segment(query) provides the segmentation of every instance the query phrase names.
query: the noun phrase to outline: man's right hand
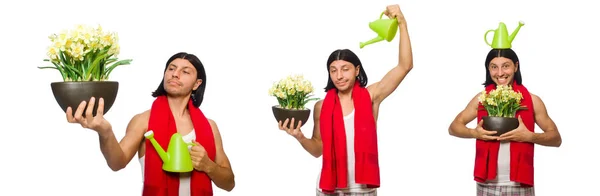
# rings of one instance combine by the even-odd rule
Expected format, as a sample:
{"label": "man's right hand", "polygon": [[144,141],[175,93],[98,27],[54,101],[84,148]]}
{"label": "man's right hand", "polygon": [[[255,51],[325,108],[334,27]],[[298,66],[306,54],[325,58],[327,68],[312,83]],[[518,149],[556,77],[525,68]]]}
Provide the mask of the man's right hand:
{"label": "man's right hand", "polygon": [[298,140],[299,140],[305,137],[304,136],[300,129],[300,128],[302,124],[300,120],[299,122],[295,128],[294,127],[294,123],[295,119],[293,118],[292,117],[290,127],[289,129],[287,125],[290,120],[289,118],[282,123],[280,120],[278,124],[279,125],[279,129],[285,131],[290,135],[291,135]]}
{"label": "man's right hand", "polygon": [[483,129],[482,124],[483,126],[483,120],[481,120],[478,124],[476,128],[470,130],[471,134],[473,137],[474,138],[482,140],[498,140],[499,137],[497,136],[493,136],[491,135],[498,133],[495,131],[490,131]]}
{"label": "man's right hand", "polygon": [[82,127],[86,128],[91,129],[101,134],[111,131],[112,128],[110,124],[103,116],[104,102],[103,98],[99,98],[98,108],[96,112],[96,116],[93,116],[92,112],[95,104],[95,99],[93,96],[90,100],[86,110],[85,118],[82,115],[86,105],[86,101],[82,101],[79,105],[73,116],[72,108],[68,107],[66,111],[67,121],[70,123],[79,123]]}

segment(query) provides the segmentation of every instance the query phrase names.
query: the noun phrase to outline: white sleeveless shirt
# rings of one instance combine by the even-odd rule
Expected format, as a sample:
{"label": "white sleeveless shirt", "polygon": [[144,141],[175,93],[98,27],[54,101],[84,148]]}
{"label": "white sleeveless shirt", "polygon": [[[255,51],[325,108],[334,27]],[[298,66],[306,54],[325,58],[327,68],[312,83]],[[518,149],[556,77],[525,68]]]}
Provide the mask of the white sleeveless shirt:
{"label": "white sleeveless shirt", "polygon": [[[354,140],[354,109],[352,112],[343,118],[345,127],[346,142],[347,146],[347,153],[348,161],[347,159],[348,177],[348,187],[344,189],[337,189],[336,192],[355,193],[372,192],[373,188],[366,188],[366,185],[356,184],[355,179],[355,163]],[[317,187],[319,187],[320,179],[320,172],[317,179]]]}
{"label": "white sleeveless shirt", "polygon": [[482,184],[486,185],[505,186],[519,186],[520,184],[516,182],[512,181],[510,181],[510,142],[508,141],[501,141],[499,150],[498,155],[498,160],[497,175],[495,179],[486,181],[485,183],[479,183]]}
{"label": "white sleeveless shirt", "polygon": [[[185,173],[180,173],[179,190],[179,196],[190,196],[190,186],[191,172],[187,172]],[[195,132],[193,129],[191,132],[181,138],[187,143],[190,143],[192,140],[196,138]],[[141,166],[142,172],[142,176],[144,176],[144,172],[145,156],[143,156],[139,159]],[[188,151],[190,148],[192,147],[188,147]]]}

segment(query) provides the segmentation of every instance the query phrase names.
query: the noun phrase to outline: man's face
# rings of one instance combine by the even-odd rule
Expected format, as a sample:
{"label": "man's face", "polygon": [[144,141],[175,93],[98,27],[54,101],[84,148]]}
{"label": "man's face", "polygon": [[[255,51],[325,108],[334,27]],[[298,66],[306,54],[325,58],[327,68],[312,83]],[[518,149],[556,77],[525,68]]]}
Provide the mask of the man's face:
{"label": "man's face", "polygon": [[359,73],[359,67],[357,66],[355,67],[352,63],[342,60],[335,60],[330,65],[329,73],[330,77],[333,82],[335,87],[340,91],[345,91],[352,87]]}
{"label": "man's face", "polygon": [[495,85],[505,85],[512,84],[513,79],[518,67],[518,63],[516,66],[513,62],[513,61],[507,58],[503,57],[497,57],[493,59],[492,60],[488,67],[492,80],[497,84]]}
{"label": "man's face", "polygon": [[203,81],[201,79],[197,79],[197,71],[193,65],[188,61],[184,59],[179,58],[172,61],[168,66],[164,74],[164,87],[169,96],[188,96],[191,94],[192,90],[196,90],[200,85]]}

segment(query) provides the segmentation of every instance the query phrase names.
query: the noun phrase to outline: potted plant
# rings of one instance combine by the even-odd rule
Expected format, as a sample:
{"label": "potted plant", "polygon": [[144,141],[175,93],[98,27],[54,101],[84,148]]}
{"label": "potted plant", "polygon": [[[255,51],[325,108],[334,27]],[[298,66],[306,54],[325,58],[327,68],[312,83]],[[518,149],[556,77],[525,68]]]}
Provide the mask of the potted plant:
{"label": "potted plant", "polygon": [[513,91],[512,86],[498,85],[496,89],[492,90],[488,93],[484,90],[478,98],[480,103],[488,113],[488,116],[483,117],[483,123],[482,127],[487,130],[498,132],[494,136],[498,136],[509,131],[516,129],[519,125],[519,121],[515,116],[517,111],[520,109],[527,109],[521,106],[521,101],[523,98],[522,93]]}
{"label": "potted plant", "polygon": [[287,128],[289,128],[291,123],[291,119],[295,119],[294,127],[296,127],[298,122],[301,121],[301,126],[303,126],[309,118],[311,110],[305,107],[306,103],[313,100],[318,100],[318,98],[312,98],[313,87],[310,81],[304,79],[303,75],[290,75],[274,83],[273,85],[269,90],[269,95],[275,97],[279,104],[271,107],[276,120],[283,122],[289,118],[290,122],[288,122]]}
{"label": "potted plant", "polygon": [[47,58],[43,60],[51,63],[55,66],[49,66],[37,67],[41,69],[54,69],[58,70],[62,77],[63,82],[51,82],[51,88],[55,98],[61,108],[66,112],[67,107],[71,106],[73,113],[82,101],[88,101],[92,96],[96,98],[96,102],[93,111],[95,117],[99,98],[104,98],[104,113],[107,113],[115,101],[118,90],[119,83],[115,81],[109,81],[109,75],[117,66],[130,64],[132,59],[118,60],[120,49],[118,42],[118,37],[116,33],[103,31],[100,25],[95,28],[91,26],[83,25],[77,25],[75,28],[63,30],[58,34],[52,34],[49,36],[50,44],[47,50]]}

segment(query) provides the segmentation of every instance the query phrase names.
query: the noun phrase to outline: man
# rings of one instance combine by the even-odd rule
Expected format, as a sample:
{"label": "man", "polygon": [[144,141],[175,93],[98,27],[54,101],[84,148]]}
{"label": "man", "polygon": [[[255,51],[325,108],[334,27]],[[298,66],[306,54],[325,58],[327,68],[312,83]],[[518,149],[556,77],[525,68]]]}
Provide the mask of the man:
{"label": "man", "polygon": [[[487,93],[496,88],[497,85],[511,86],[513,90],[522,94],[522,104],[526,109],[516,111],[516,116],[520,122],[518,128],[498,136],[494,136],[498,130],[486,130],[482,128],[483,122],[482,118],[489,115],[478,100],[479,94],[473,97],[465,109],[456,116],[449,127],[449,135],[461,138],[476,138],[476,155],[474,169],[474,176],[477,186],[477,195],[483,196],[488,195],[524,195],[531,196],[535,195],[533,173],[534,144],[559,147],[562,141],[556,125],[547,113],[546,108],[540,97],[529,92],[523,84],[520,69],[521,65],[515,52],[510,47],[493,47],[485,60],[486,80],[484,84]],[[476,128],[467,128],[466,124],[477,118],[478,124]],[[535,123],[542,129],[543,133],[534,133]],[[506,40],[494,40],[494,43],[511,43]]]}
{"label": "man", "polygon": [[[167,62],[163,78],[158,88],[152,95],[156,98],[150,109],[136,115],[131,119],[127,127],[125,137],[117,143],[111,124],[103,117],[104,102],[101,97],[98,102],[97,116],[92,116],[92,112],[95,102],[95,97],[91,98],[87,107],[85,117],[81,117],[87,102],[82,102],[73,115],[70,106],[66,111],[68,123],[80,123],[82,127],[91,129],[99,133],[100,147],[109,167],[115,172],[124,168],[138,151],[144,172],[143,196],[213,195],[212,186],[213,181],[217,187],[231,192],[235,185],[233,172],[228,158],[223,149],[221,137],[216,122],[205,117],[199,107],[202,102],[206,85],[206,75],[203,65],[195,55],[181,52],[174,55]],[[153,131],[154,137],[161,146],[166,150],[171,136],[176,132],[181,134],[186,142],[194,141],[195,145],[190,150],[194,171],[187,173],[172,173],[162,170],[162,161],[150,141],[145,139],[144,134],[148,131]]]}
{"label": "man", "polygon": [[[315,106],[313,115],[314,123],[312,138],[306,138],[300,129],[301,122],[294,123],[295,119],[287,119],[283,122],[279,121],[279,128],[296,138],[306,151],[315,157],[323,156],[323,164],[321,174],[318,181],[317,195],[377,195],[377,189],[380,185],[376,125],[380,103],[394,91],[412,68],[413,64],[411,46],[405,19],[398,5],[389,5],[384,13],[389,17],[398,19],[400,34],[398,64],[387,73],[381,80],[366,87],[368,81],[364,67],[357,56],[350,50],[336,50],[329,57],[327,64],[327,69],[329,73],[328,83],[325,89],[327,93],[325,99],[317,102]],[[288,122],[292,129],[287,129]]]}

